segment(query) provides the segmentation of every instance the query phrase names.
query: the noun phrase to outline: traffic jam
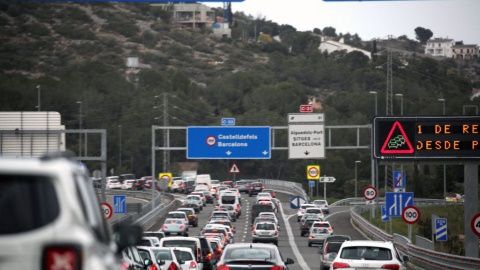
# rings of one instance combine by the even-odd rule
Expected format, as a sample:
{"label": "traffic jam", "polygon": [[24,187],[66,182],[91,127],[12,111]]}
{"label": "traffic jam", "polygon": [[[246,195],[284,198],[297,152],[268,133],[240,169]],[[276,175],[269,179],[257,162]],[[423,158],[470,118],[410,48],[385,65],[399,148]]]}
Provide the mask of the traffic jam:
{"label": "traffic jam", "polygon": [[[295,261],[282,255],[282,245],[290,245],[286,242],[280,243],[280,234],[286,234],[281,210],[281,202],[277,197],[277,192],[264,186],[261,182],[254,180],[222,181],[212,180],[207,183],[197,182],[191,191],[185,189],[185,181],[176,179],[170,190],[181,203],[179,207],[170,211],[161,219],[163,223],[158,231],[144,231],[140,245],[126,248],[122,251],[123,269],[170,270],[204,270],[266,269],[273,270],[287,269],[295,265]],[[384,242],[365,240],[354,240],[349,235],[335,234],[334,228],[327,219],[330,209],[327,200],[318,199],[301,204],[295,214],[288,216],[298,223],[298,231],[292,226],[291,231],[316,254],[319,269],[406,269],[404,264],[409,260],[408,256],[400,256],[394,245]]]}

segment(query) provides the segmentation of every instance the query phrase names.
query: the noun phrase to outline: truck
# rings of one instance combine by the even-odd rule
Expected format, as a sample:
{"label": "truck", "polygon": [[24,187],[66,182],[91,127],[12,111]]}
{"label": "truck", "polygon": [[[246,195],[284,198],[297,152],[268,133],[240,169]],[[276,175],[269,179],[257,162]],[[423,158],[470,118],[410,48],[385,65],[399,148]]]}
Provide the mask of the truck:
{"label": "truck", "polygon": [[210,190],[212,186],[211,182],[211,178],[210,174],[200,174],[196,176],[196,183],[197,187],[200,183],[200,185],[207,185]]}

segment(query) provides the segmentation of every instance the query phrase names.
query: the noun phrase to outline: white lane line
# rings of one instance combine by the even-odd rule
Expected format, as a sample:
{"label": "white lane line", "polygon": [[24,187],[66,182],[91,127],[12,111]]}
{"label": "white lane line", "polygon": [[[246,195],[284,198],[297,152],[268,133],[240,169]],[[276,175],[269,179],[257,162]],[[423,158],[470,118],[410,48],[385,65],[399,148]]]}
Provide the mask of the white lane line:
{"label": "white lane line", "polygon": [[[295,261],[301,266],[303,270],[310,270],[309,266],[308,266],[300,252],[294,240],[294,238],[291,227],[288,220],[285,216],[283,210],[282,204],[278,204],[280,205],[280,209],[285,225],[289,240],[289,243],[297,260]],[[293,216],[294,215],[290,215],[289,218]]]}

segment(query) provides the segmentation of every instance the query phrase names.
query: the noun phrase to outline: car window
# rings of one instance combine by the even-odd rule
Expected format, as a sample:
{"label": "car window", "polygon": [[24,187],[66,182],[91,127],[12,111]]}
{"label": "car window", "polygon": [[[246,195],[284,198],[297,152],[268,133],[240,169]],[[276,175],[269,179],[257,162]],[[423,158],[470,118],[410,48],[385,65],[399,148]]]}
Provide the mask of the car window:
{"label": "car window", "polygon": [[180,260],[185,261],[189,261],[194,260],[191,253],[186,251],[178,250],[174,250],[174,253],[177,259]]}
{"label": "car window", "polygon": [[0,178],[0,235],[5,234],[11,234],[29,231],[39,228],[51,223],[59,216],[60,208],[56,192],[51,178],[44,176],[8,175],[2,174]]}
{"label": "car window", "polygon": [[258,224],[256,228],[256,229],[261,230],[274,230],[275,228],[273,224]]}
{"label": "car window", "polygon": [[171,255],[170,250],[153,250],[154,254],[155,254],[156,260],[172,260],[172,256]]}
{"label": "car window", "polygon": [[247,259],[264,260],[268,260],[275,259],[275,254],[273,250],[267,249],[250,248],[246,249],[240,248],[234,248],[236,249],[231,249],[226,253],[224,258],[233,259],[233,260],[238,259]]}
{"label": "car window", "polygon": [[391,260],[392,258],[391,250],[387,248],[375,247],[369,247],[371,246],[365,247],[359,246],[357,247],[344,247],[340,256],[340,258],[345,259],[354,259],[358,260],[362,259],[367,260]]}
{"label": "car window", "polygon": [[338,250],[339,252],[341,245],[344,243],[340,242],[332,242],[328,243],[328,244],[326,248],[326,252],[324,253],[330,253],[335,252],[333,253],[338,253]]}
{"label": "car window", "polygon": [[150,254],[148,251],[141,249],[138,250],[140,257],[141,255],[142,261],[145,261],[145,259],[150,259],[151,261]]}

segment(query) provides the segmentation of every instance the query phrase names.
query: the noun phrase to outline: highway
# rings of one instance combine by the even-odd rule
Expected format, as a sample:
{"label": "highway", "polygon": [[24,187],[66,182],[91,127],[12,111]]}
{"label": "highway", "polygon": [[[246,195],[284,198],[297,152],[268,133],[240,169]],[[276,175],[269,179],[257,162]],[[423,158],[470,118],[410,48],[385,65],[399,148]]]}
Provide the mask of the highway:
{"label": "highway", "polygon": [[[290,195],[277,192],[277,197],[282,203],[282,209],[277,215],[279,219],[281,228],[278,247],[284,259],[292,258],[296,263],[288,266],[290,270],[300,270],[319,269],[319,259],[316,246],[308,247],[307,237],[300,237],[299,224],[296,218],[296,210],[290,208],[289,201]],[[334,229],[335,234],[345,234],[350,235],[353,240],[365,239],[359,232],[352,227],[350,220],[349,207],[335,207],[330,209],[330,214],[326,216],[326,220],[330,221]],[[254,203],[255,197],[248,197],[248,195],[242,194],[242,216],[234,223],[236,228],[235,243],[247,242],[251,242],[251,228],[250,209],[252,204]],[[188,232],[190,236],[194,236],[199,235],[200,230],[204,227],[213,208],[212,204],[208,204],[199,215],[199,226],[196,228],[190,227]],[[159,230],[164,222],[165,217],[159,217],[158,222],[145,230]],[[184,195],[174,195],[178,200],[182,199]],[[180,200],[178,202],[175,207],[180,207]],[[288,225],[284,222],[287,221]]]}

